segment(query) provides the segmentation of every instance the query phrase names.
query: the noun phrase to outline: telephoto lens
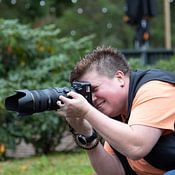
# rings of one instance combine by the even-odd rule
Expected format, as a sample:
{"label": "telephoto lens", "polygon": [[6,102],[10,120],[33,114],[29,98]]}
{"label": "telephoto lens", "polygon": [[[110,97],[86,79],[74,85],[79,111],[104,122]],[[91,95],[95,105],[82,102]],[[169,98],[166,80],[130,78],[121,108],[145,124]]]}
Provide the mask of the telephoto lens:
{"label": "telephoto lens", "polygon": [[9,110],[18,112],[20,116],[31,115],[34,113],[42,112],[44,111],[55,110],[59,108],[56,102],[57,102],[60,95],[66,96],[66,94],[71,90],[68,88],[49,88],[51,89],[35,90],[17,90],[15,95],[10,96],[6,98],[5,103],[6,109]]}
{"label": "telephoto lens", "polygon": [[14,95],[10,96],[5,99],[5,106],[7,110],[16,111],[20,116],[31,115],[34,113],[37,113],[46,111],[55,110],[59,108],[58,104],[57,106],[57,102],[58,100],[60,95],[62,95],[69,98],[66,94],[72,90],[83,95],[87,100],[88,102],[92,104],[91,84],[89,82],[81,81],[74,81],[71,88],[64,87],[62,88],[52,88],[40,90],[16,90]]}

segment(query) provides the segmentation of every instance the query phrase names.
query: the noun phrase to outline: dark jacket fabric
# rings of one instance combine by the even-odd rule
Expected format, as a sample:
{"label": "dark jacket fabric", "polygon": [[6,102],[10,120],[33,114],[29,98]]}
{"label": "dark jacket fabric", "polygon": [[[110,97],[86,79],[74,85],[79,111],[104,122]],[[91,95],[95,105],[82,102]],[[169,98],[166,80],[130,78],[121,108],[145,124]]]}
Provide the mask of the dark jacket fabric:
{"label": "dark jacket fabric", "polygon": [[[174,133],[164,136],[162,136],[152,150],[144,159],[156,168],[168,171],[169,170],[175,169],[175,132],[172,132]],[[129,93],[128,98],[128,111],[127,118],[128,118],[127,122],[128,122],[131,111],[132,104],[135,96],[139,88],[144,84],[150,81],[157,80],[175,84],[175,74],[168,72],[156,69],[152,70],[150,70],[142,71],[140,70],[132,71],[130,77]],[[113,149],[121,161],[125,169],[127,175],[135,175],[135,172],[130,168],[129,163],[128,163],[126,158],[117,151]]]}

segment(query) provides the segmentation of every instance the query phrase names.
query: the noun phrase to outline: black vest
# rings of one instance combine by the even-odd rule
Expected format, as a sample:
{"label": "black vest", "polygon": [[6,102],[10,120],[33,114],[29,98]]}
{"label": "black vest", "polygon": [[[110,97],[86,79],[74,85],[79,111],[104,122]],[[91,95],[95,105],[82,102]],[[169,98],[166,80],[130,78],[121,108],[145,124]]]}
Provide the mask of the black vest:
{"label": "black vest", "polygon": [[[175,132],[172,133],[167,136],[161,136],[159,140],[152,150],[151,151],[144,159],[152,165],[157,168],[164,170],[170,170],[175,169]],[[144,71],[135,71],[131,72],[130,81],[129,91],[128,100],[128,120],[130,115],[133,100],[138,90],[141,86],[149,81],[156,80],[167,82],[175,84],[175,74],[170,73],[165,71],[157,70],[148,70]],[[135,173],[131,171],[127,172],[127,169],[131,169],[130,168],[128,163],[126,163],[126,158],[117,151],[114,149],[115,152],[123,164],[124,167],[127,175],[130,175]]]}

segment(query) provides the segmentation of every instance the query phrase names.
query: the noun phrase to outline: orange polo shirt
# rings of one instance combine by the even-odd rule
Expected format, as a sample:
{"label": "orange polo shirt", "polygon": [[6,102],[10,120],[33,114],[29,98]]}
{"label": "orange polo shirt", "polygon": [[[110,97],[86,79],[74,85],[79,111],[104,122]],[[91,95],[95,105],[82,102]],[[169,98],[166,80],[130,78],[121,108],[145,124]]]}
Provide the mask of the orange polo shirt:
{"label": "orange polo shirt", "polygon": [[[144,84],[138,91],[133,101],[130,118],[129,119],[128,123],[130,126],[133,125],[138,124],[157,128],[164,129],[164,133],[162,134],[166,134],[167,131],[172,131],[171,132],[175,130],[174,126],[175,120],[175,85],[160,81],[148,81],[150,82]],[[156,168],[155,168],[143,159],[138,160],[134,160],[128,159],[128,161],[133,170],[139,175],[161,175],[165,172]],[[112,154],[115,154],[110,146],[106,141],[104,147],[106,151]]]}

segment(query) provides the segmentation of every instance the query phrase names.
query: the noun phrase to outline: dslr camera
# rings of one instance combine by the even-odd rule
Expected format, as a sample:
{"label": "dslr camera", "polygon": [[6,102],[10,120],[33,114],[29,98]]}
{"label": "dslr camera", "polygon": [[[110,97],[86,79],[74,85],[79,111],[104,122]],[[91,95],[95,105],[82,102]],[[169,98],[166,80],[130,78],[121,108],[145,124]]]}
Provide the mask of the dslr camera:
{"label": "dslr camera", "polygon": [[89,103],[92,104],[92,100],[91,85],[89,82],[83,81],[74,81],[71,88],[66,87],[60,88],[56,88],[58,87],[53,88],[38,90],[16,90],[14,95],[10,96],[5,99],[5,106],[7,110],[15,111],[18,112],[19,116],[21,116],[32,115],[32,114],[46,111],[55,110],[59,108],[59,107],[56,102],[58,101],[60,95],[62,95],[68,98],[72,98],[67,96],[67,92],[74,91],[84,96]]}

